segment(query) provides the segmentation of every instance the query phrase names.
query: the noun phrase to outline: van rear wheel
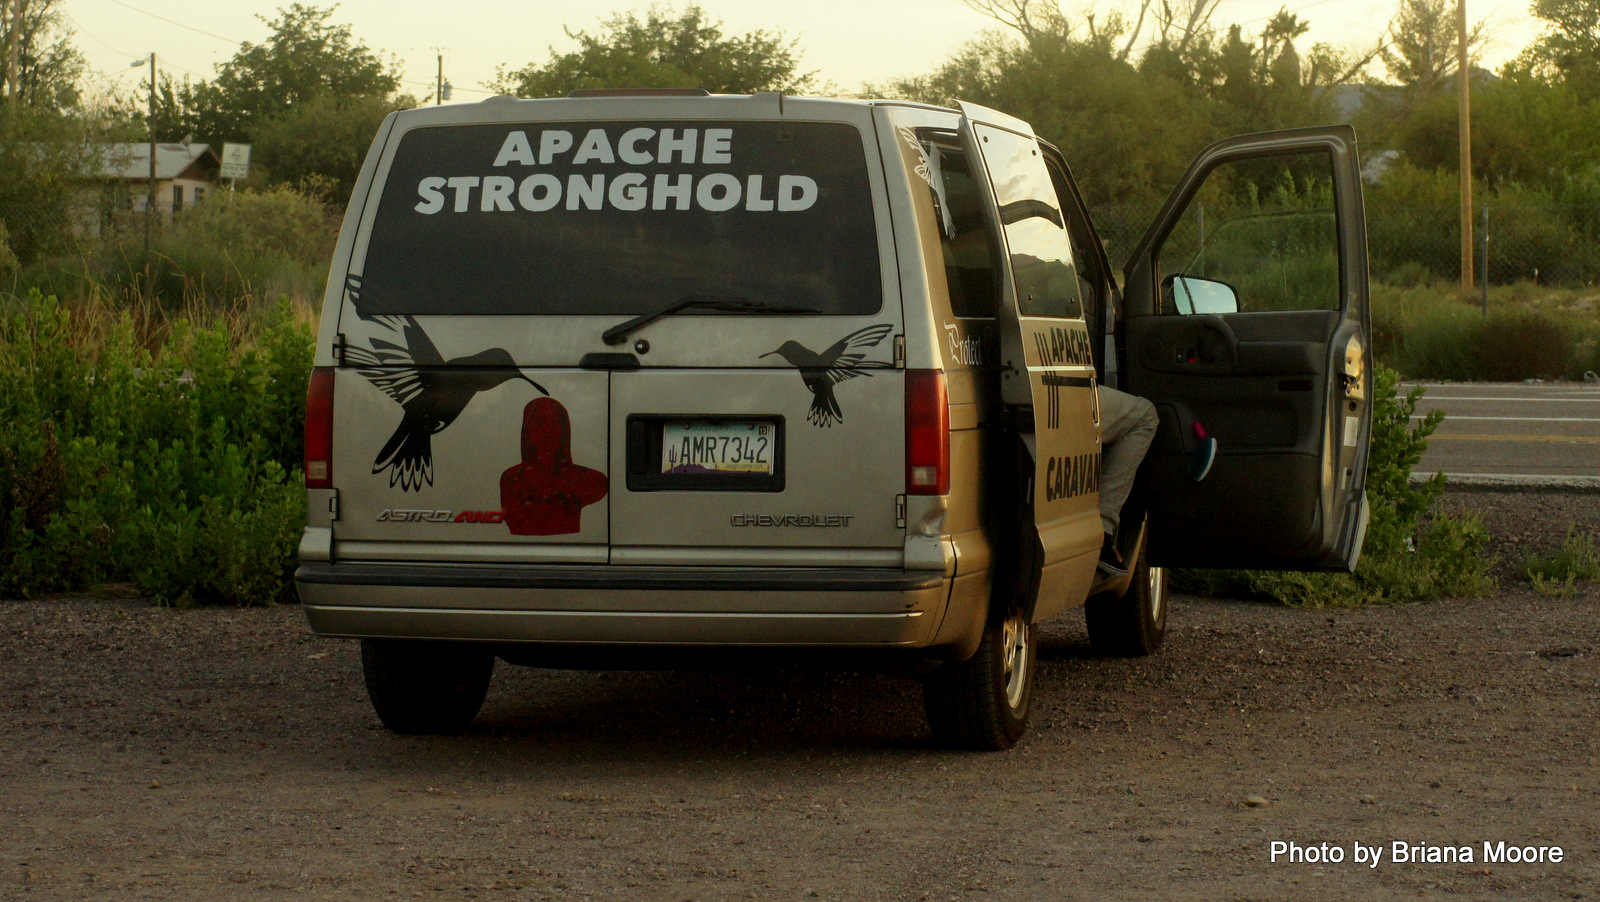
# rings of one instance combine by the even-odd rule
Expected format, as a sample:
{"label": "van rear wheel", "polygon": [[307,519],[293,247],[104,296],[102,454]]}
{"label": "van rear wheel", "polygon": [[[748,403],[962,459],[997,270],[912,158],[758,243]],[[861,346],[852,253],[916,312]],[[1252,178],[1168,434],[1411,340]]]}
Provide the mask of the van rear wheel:
{"label": "van rear wheel", "polygon": [[980,751],[994,751],[1012,748],[1025,732],[1036,674],[1037,648],[1034,626],[1027,622],[1019,610],[1003,621],[989,623],[975,653],[965,661],[943,665],[922,680],[925,713],[937,741],[947,746]]}
{"label": "van rear wheel", "polygon": [[362,663],[367,691],[376,713],[387,728],[400,734],[435,734],[460,732],[473,720],[483,704],[496,658],[490,649],[469,643],[366,639],[362,641]]}
{"label": "van rear wheel", "polygon": [[1100,654],[1121,657],[1137,657],[1152,654],[1160,647],[1164,638],[1167,615],[1167,582],[1165,569],[1150,566],[1141,547],[1138,560],[1132,572],[1129,588],[1120,598],[1104,594],[1090,599],[1084,606],[1086,622],[1092,646]]}

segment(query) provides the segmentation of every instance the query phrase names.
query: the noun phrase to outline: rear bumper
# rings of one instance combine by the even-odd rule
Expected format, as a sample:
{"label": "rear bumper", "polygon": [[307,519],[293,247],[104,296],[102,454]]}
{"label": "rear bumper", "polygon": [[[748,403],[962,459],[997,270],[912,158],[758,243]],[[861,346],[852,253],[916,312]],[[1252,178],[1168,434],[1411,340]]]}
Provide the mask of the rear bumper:
{"label": "rear bumper", "polygon": [[453,564],[306,563],[295,574],[304,609],[313,631],[326,636],[450,639],[517,642],[858,647],[922,647],[932,642],[949,594],[949,582],[941,572],[859,568],[782,569],[590,566],[499,567]]}

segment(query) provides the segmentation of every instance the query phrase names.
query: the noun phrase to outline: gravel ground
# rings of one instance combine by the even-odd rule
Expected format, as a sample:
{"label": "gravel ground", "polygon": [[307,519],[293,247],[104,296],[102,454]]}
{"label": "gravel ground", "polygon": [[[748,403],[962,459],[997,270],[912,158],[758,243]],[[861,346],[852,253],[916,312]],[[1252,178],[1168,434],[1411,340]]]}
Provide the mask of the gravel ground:
{"label": "gravel ground", "polygon": [[[127,597],[0,602],[0,899],[845,899],[1594,899],[1600,896],[1600,750],[1593,722],[1600,696],[1600,584],[1558,600],[1507,580],[1496,597],[1349,611],[1294,610],[1237,602],[1176,598],[1167,645],[1152,659],[1094,658],[1077,617],[1063,617],[1045,629],[1033,730],[1016,751],[982,756],[930,748],[916,684],[888,676],[782,668],[739,672],[538,672],[501,666],[480,719],[459,738],[402,738],[380,730],[364,696],[356,645],[311,638],[297,608],[166,610]],[[1569,519],[1600,525],[1600,496],[1499,493],[1451,493],[1447,507],[1480,511],[1502,550],[1558,546]],[[1483,862],[1483,842],[1562,847],[1561,863]],[[1472,863],[1393,862],[1393,842],[1470,847]],[[1273,841],[1340,846],[1344,862],[1320,864],[1270,860]],[[1351,861],[1354,842],[1384,849],[1377,868]]]}

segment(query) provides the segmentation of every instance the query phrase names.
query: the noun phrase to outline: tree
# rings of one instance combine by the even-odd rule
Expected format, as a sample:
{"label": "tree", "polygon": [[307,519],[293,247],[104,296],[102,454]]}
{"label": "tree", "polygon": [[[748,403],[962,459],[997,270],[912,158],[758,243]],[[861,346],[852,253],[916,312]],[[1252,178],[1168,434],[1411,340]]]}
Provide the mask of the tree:
{"label": "tree", "polygon": [[500,68],[497,79],[486,86],[493,90],[525,97],[561,96],[579,89],[701,87],[714,93],[801,92],[814,88],[814,73],[800,73],[796,40],[787,40],[780,34],[759,30],[740,36],[724,37],[721,22],[709,19],[703,10],[692,5],[679,15],[671,8],[651,7],[642,22],[636,13],[619,14],[603,21],[600,34],[566,31],[580,45],[578,49],[561,55],[552,48],[545,64],[531,63],[515,72]]}
{"label": "tree", "polygon": [[[1405,103],[1408,108],[1430,97],[1453,79],[1458,67],[1459,39],[1454,3],[1449,0],[1401,0],[1400,6],[1388,29],[1389,44],[1382,52],[1382,58],[1391,75],[1405,90]],[[1484,23],[1480,22],[1468,30],[1468,54],[1482,46],[1486,37]]]}
{"label": "tree", "polygon": [[[1558,187],[1575,180],[1594,183],[1600,162],[1600,118],[1569,84],[1551,84],[1525,74],[1491,80],[1479,69],[1473,83],[1473,161],[1476,174],[1493,188],[1512,183]],[[1406,116],[1395,123],[1389,135],[1390,146],[1403,152],[1405,159],[1419,167],[1456,173],[1459,167],[1458,102],[1452,94],[1441,93],[1411,109]]]}
{"label": "tree", "polygon": [[328,24],[334,10],[294,3],[286,9],[280,8],[278,19],[267,22],[273,33],[263,44],[243,43],[232,59],[221,65],[214,81],[185,84],[180,92],[186,131],[208,141],[250,141],[258,125],[273,117],[284,115],[296,106],[327,95],[337,98],[388,98],[400,84],[397,68],[387,65],[364,44],[354,39],[349,26]]}
{"label": "tree", "polygon": [[48,255],[67,250],[74,237],[75,205],[81,201],[80,187],[84,176],[100,163],[91,150],[91,142],[104,139],[104,123],[89,115],[65,115],[54,110],[17,103],[0,116],[0,196],[0,222],[9,234],[8,245],[24,266]]}
{"label": "tree", "polygon": [[269,182],[290,184],[322,196],[323,200],[342,205],[351,193],[371,142],[384,118],[392,111],[414,105],[411,98],[390,99],[372,95],[344,98],[322,93],[260,123],[253,134],[254,153]]}
{"label": "tree", "polygon": [[1531,9],[1533,14],[1549,23],[1547,32],[1527,48],[1511,68],[1526,71],[1552,81],[1569,83],[1588,99],[1600,99],[1600,0],[1534,0]]}
{"label": "tree", "polygon": [[78,78],[86,71],[83,57],[71,44],[71,32],[59,7],[61,0],[9,0],[0,3],[0,53],[4,53],[4,62],[0,72],[4,102],[63,111],[75,106],[79,99]]}
{"label": "tree", "polygon": [[[1132,63],[1116,59],[1115,41],[1069,38],[1019,42],[994,31],[969,44],[931,74],[892,82],[885,92],[923,102],[948,105],[961,98],[1008,112],[1029,122],[1040,136],[1061,147],[1090,206],[1100,208],[1131,207],[1135,209],[1108,211],[1101,223],[1111,240],[1136,238],[1145,225],[1144,219],[1180,175],[1192,154],[1211,139],[1212,131],[1204,103],[1169,78],[1137,69]],[[1130,217],[1126,229],[1115,222],[1124,212]]]}

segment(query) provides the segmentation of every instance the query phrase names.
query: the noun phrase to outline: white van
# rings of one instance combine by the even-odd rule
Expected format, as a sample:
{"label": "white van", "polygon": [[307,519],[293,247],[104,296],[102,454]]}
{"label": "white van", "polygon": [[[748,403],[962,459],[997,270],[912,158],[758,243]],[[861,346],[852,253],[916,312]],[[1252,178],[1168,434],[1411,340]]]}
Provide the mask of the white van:
{"label": "white van", "polygon": [[[1343,126],[1239,137],[1203,151],[1130,258],[1121,291],[1064,159],[1022,121],[978,106],[638,91],[414,109],[389,116],[372,145],[343,224],[326,298],[308,405],[305,473],[310,513],[296,576],[307,619],[318,634],[362,639],[367,684],[379,718],[398,732],[457,731],[478,713],[495,662],[566,665],[629,647],[865,649],[916,662],[935,736],[958,747],[1007,748],[1023,734],[1032,695],[1036,624],[1083,606],[1097,647],[1140,655],[1160,645],[1167,615],[1162,566],[1353,569],[1364,531],[1370,381],[1367,258],[1354,132]],[[1100,386],[1106,384],[1152,400],[1162,421],[1117,538],[1132,573],[1115,579],[1099,571]],[[1221,445],[1204,482],[1185,473],[1199,436]]]}

